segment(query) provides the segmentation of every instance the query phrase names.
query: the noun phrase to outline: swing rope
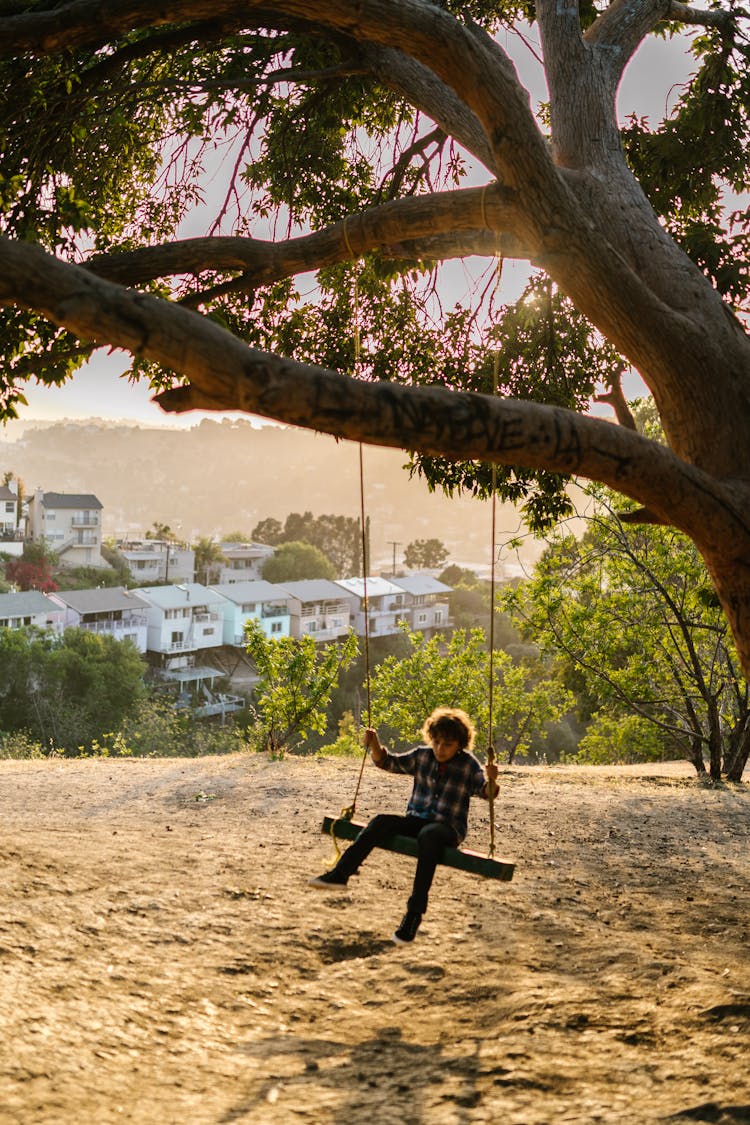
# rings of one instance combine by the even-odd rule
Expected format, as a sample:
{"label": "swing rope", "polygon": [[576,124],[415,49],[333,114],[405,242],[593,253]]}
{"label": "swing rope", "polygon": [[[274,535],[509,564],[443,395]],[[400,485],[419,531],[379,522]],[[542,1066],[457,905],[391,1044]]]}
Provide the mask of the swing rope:
{"label": "swing rope", "polygon": [[[488,688],[488,738],[487,761],[488,765],[494,764],[496,760],[494,741],[494,673],[496,561],[497,465],[493,460],[491,466],[491,554],[490,577],[490,602]],[[493,788],[488,779],[489,823],[490,821],[488,856],[493,858],[495,851],[495,810]],[[500,349],[495,346],[493,361],[493,380],[492,393],[495,398],[498,393]],[[495,290],[499,290],[502,274],[503,260],[499,253],[496,257],[496,279]],[[487,185],[485,185],[481,198],[482,215],[486,227],[485,196]]]}
{"label": "swing rope", "polygon": [[[364,619],[364,641],[366,704],[366,724],[368,728],[372,725],[370,652],[369,639],[369,611],[367,585],[368,564],[367,551],[367,536],[365,503],[363,445],[359,442],[359,482],[360,502],[361,554],[363,578],[363,595],[362,604]],[[361,344],[358,279],[355,274],[353,290],[354,318],[354,375],[358,374],[361,363]],[[341,810],[340,819],[352,820],[354,816],[368,753],[364,746],[354,794],[351,804]],[[355,258],[347,232],[347,216],[343,224],[343,236],[350,258]],[[335,848],[335,863],[340,857],[341,853],[332,823],[330,834]]]}

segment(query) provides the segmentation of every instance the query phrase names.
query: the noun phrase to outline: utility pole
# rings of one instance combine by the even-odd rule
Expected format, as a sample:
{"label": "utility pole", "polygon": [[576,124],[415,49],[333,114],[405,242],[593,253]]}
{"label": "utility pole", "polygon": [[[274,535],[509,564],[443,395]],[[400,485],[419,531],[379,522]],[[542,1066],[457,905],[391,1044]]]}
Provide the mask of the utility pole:
{"label": "utility pole", "polygon": [[392,574],[395,578],[396,572],[396,549],[401,543],[397,541],[387,541],[392,545],[393,549]]}

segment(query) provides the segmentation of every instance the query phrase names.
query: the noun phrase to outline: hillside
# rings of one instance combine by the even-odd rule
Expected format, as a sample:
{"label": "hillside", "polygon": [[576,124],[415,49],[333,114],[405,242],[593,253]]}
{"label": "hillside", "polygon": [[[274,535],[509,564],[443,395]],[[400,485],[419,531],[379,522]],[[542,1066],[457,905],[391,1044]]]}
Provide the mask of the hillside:
{"label": "hillside", "polygon": [[[204,421],[189,430],[146,428],[91,420],[41,425],[9,425],[0,442],[0,471],[11,470],[23,480],[27,490],[94,492],[104,505],[104,535],[144,533],[155,521],[164,522],[184,538],[243,531],[248,537],[259,520],[271,516],[283,521],[293,510],[358,516],[360,503],[358,445],[299,429],[255,425],[250,421]],[[373,568],[391,565],[395,546],[397,562],[407,544],[416,538],[436,537],[447,545],[453,562],[486,569],[490,560],[490,505],[470,498],[451,499],[430,492],[423,480],[411,479],[403,467],[407,455],[400,451],[368,447],[365,451],[366,508],[370,517]],[[499,508],[498,540],[517,534],[520,520],[511,505]],[[530,540],[521,553],[528,563],[538,556],[539,545]]]}

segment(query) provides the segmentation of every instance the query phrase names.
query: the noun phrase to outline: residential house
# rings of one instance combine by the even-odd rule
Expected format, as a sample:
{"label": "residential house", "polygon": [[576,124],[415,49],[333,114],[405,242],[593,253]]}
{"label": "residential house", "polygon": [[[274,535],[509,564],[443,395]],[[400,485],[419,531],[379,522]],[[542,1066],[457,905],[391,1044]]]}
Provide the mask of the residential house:
{"label": "residential house", "polygon": [[35,590],[21,592],[0,594],[0,628],[18,629],[30,626],[35,626],[41,629],[50,629],[59,634],[64,628],[64,609],[47,595]]}
{"label": "residential house", "polygon": [[425,573],[421,573],[408,576],[391,578],[392,584],[402,590],[405,596],[403,619],[407,621],[411,629],[428,636],[449,626],[449,595],[452,589],[437,579]]}
{"label": "residential house", "polygon": [[245,624],[250,620],[258,621],[267,637],[289,637],[291,633],[290,597],[283,588],[262,580],[233,582],[212,585],[208,588],[221,595],[225,601],[223,641],[226,645],[243,646]]}
{"label": "residential house", "polygon": [[60,565],[67,567],[91,566],[108,567],[101,554],[102,534],[102,504],[94,494],[45,492],[38,488],[29,499],[26,520],[27,537],[37,543],[44,543],[57,554]]}
{"label": "residential house", "polygon": [[16,480],[12,480],[6,485],[0,485],[0,552],[18,557],[22,554],[24,533],[20,525],[18,496],[17,491],[18,486]]}
{"label": "residential house", "polygon": [[183,544],[163,539],[130,538],[116,541],[117,550],[124,558],[134,579],[145,585],[161,582],[184,583],[192,583],[195,578],[195,555],[193,549]]}
{"label": "residential house", "polygon": [[263,566],[266,560],[274,554],[275,548],[264,544],[235,542],[220,543],[221,549],[225,562],[217,564],[219,575],[217,586],[221,585],[252,581],[261,579]]}
{"label": "residential house", "polygon": [[147,603],[147,650],[158,657],[162,665],[186,666],[188,662],[185,658],[199,651],[221,646],[223,642],[224,598],[198,583],[182,583],[177,585],[138,587],[135,592]]}
{"label": "residential house", "polygon": [[355,632],[363,636],[365,632],[365,591],[367,598],[368,636],[375,637],[398,634],[400,621],[409,619],[406,590],[394,584],[396,580],[391,580],[380,577],[368,576],[366,582],[362,577],[337,580],[336,584],[350,594],[354,604],[353,625]]}
{"label": "residential house", "polygon": [[347,635],[350,628],[355,599],[338,583],[323,579],[308,579],[276,585],[290,597],[291,635],[295,637],[311,635],[319,642],[335,641]]}
{"label": "residential house", "polygon": [[59,591],[49,595],[52,600],[64,609],[64,626],[78,628],[97,633],[106,633],[118,640],[131,640],[141,653],[145,653],[147,646],[147,603],[136,593],[119,586],[70,591]]}
{"label": "residential house", "polygon": [[222,670],[203,661],[210,659],[210,650],[220,648],[223,643],[224,608],[225,600],[221,595],[198,583],[183,583],[174,585],[140,587],[135,591],[147,604],[147,649],[149,657],[166,681],[171,682],[178,688],[178,704],[197,706],[198,716],[220,715],[224,716],[245,706],[242,698],[214,692],[214,681],[224,676]]}

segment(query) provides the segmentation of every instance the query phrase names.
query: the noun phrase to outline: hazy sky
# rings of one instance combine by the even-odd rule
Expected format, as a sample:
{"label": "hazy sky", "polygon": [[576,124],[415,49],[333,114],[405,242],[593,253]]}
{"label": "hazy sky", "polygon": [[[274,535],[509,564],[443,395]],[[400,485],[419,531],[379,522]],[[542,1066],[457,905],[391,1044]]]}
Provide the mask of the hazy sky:
{"label": "hazy sky", "polygon": [[[119,377],[128,365],[127,357],[102,351],[63,388],[42,387],[31,381],[25,391],[29,406],[18,408],[21,420],[48,420],[96,417],[111,420],[133,420],[143,424],[190,427],[205,417],[221,418],[233,415],[192,413],[177,415],[166,414],[150,401],[150,392],[144,383],[131,384]],[[694,65],[681,45],[651,38],[643,46],[621,85],[618,106],[622,115],[636,114],[650,117],[653,122],[661,120],[673,105],[677,92],[674,87],[685,79]],[[509,34],[503,45],[513,55],[522,80],[528,85],[537,101],[545,99],[545,90],[539,67],[530,51]],[[514,299],[526,279],[525,267],[508,262],[504,268],[502,298],[506,302]],[[538,51],[536,38],[532,31],[530,39]],[[463,293],[456,291],[456,300],[462,299]],[[12,422],[7,435],[12,438]],[[638,387],[629,393],[642,393]],[[204,233],[195,229],[191,233]]]}

